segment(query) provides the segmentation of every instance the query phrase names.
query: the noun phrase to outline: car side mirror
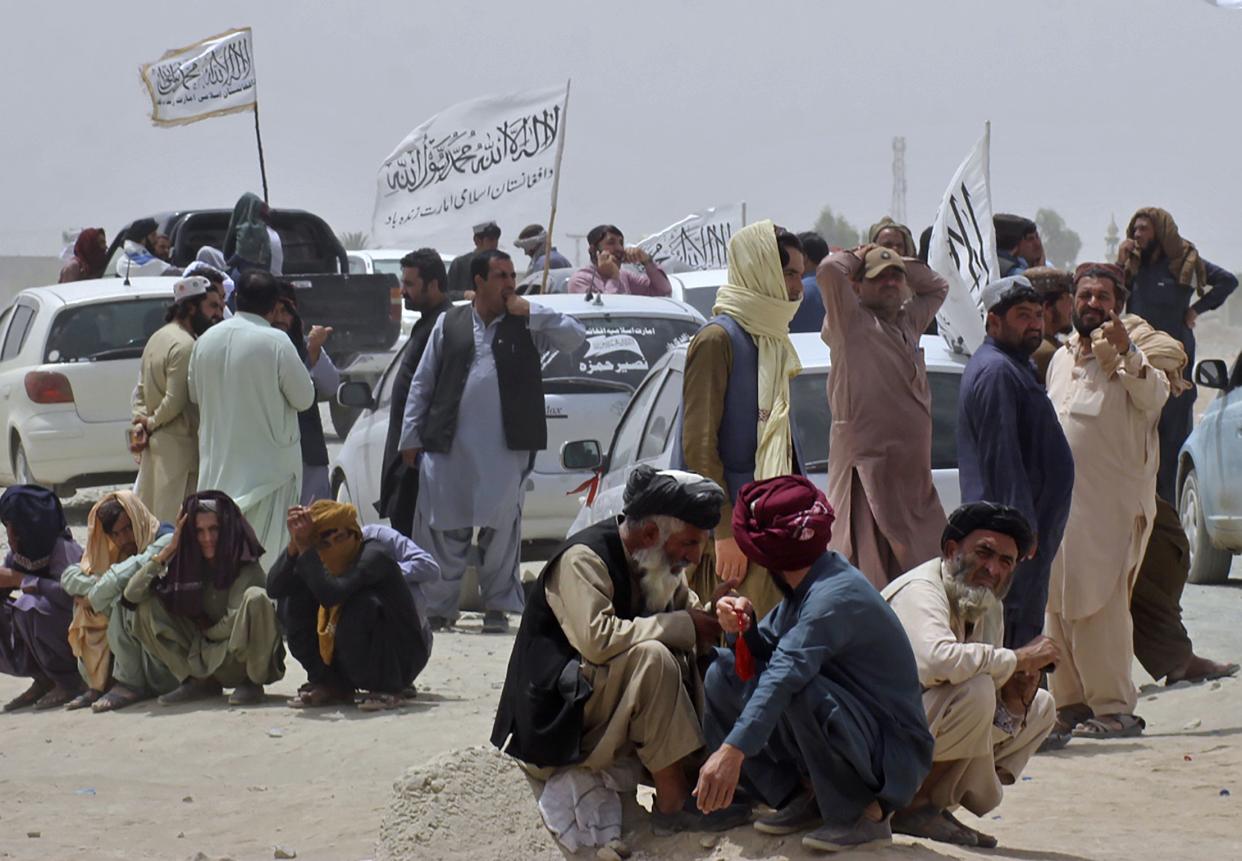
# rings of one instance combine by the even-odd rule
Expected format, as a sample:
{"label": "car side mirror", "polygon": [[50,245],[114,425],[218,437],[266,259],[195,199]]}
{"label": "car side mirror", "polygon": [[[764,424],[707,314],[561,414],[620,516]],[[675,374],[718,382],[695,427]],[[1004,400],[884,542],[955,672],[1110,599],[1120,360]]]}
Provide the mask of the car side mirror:
{"label": "car side mirror", "polygon": [[336,397],[338,403],[343,406],[361,409],[373,409],[375,405],[370,386],[366,382],[356,381],[350,381],[339,384]]}
{"label": "car side mirror", "polygon": [[1195,370],[1194,377],[1196,383],[1207,388],[1216,389],[1226,389],[1228,385],[1228,372],[1224,361],[1219,359],[1207,359],[1199,362]]}
{"label": "car side mirror", "polygon": [[603,455],[599,442],[595,440],[578,440],[564,443],[561,448],[560,459],[562,467],[569,471],[577,471],[598,470],[603,464]]}

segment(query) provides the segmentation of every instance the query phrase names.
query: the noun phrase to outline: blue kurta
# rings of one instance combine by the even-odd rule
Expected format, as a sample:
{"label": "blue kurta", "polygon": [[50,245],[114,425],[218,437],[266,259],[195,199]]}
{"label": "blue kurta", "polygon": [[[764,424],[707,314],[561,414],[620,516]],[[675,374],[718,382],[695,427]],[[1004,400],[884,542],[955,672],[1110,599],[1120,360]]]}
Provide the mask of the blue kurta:
{"label": "blue kurta", "polygon": [[1005,647],[1020,648],[1043,630],[1051,564],[1058,551],[1069,513],[1074,479],[1073,456],[1053,407],[1028,357],[1004,349],[989,336],[969,361],[964,372],[959,395],[957,437],[959,478],[962,502],[987,501],[1011,506],[1021,511],[1037,534],[1038,553],[1016,568],[1012,586],[1005,598]]}
{"label": "blue kurta", "polygon": [[840,555],[830,551],[817,561],[791,598],[785,598],[747,636],[759,674],[749,683],[740,682],[734,671],[732,652],[720,648],[706,677],[704,729],[709,751],[726,742],[747,754],[742,777],[770,806],[784,804],[799,786],[801,774],[809,774],[822,815],[827,822],[853,825],[873,800],[887,812],[907,806],[930,769],[934,742],[928,729],[914,657],[901,623],[874,587]]}

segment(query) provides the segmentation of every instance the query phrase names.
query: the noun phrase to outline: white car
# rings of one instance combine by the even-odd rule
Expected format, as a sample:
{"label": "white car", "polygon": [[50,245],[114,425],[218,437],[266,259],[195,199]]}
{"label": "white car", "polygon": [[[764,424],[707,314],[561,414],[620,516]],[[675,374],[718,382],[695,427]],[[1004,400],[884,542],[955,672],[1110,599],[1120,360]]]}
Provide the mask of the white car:
{"label": "white car", "polygon": [[[560,352],[545,354],[542,361],[549,446],[537,454],[533,470],[527,480],[522,526],[524,543],[558,544],[578,511],[581,486],[592,479],[592,468],[565,468],[559,454],[564,442],[587,437],[609,439],[635,388],[670,349],[686,344],[704,322],[701,316],[686,304],[665,298],[607,295],[588,301],[581,294],[536,296],[532,301],[576,317],[587,329],[587,342],[572,354]],[[329,467],[335,498],[356,504],[366,523],[381,520],[374,504],[379,498],[379,487],[392,391],[398,362],[394,360],[382,377],[373,397],[365,391],[357,404],[364,411]],[[360,390],[343,386],[340,395],[352,399]]]}
{"label": "white car", "polygon": [[727,282],[727,269],[721,269],[688,271],[670,274],[669,278],[673,289],[673,297],[690,305],[700,312],[706,320],[713,316],[712,309],[718,288]]}
{"label": "white car", "polygon": [[0,483],[37,483],[53,488],[60,496],[71,496],[77,488],[133,482],[137,468],[127,446],[131,398],[139,373],[141,354],[149,336],[164,324],[165,311],[172,300],[175,277],[132,278],[129,285],[116,277],[24,289],[0,318],[0,419],[4,420],[0,443]]}
{"label": "white car", "polygon": [[[632,468],[645,463],[662,470],[674,465],[673,432],[680,419],[686,349],[680,348],[671,352],[656,365],[633,396],[605,454],[600,438],[580,437],[564,445],[561,459],[578,468],[596,468],[599,476],[593,500],[581,508],[570,529],[570,534],[621,513],[624,487]],[[796,449],[808,477],[826,492],[829,437],[831,421],[827,398],[827,376],[829,369],[829,349],[816,333],[791,334],[803,370],[791,383],[791,419]],[[947,514],[960,505],[956,440],[958,393],[967,357],[951,352],[941,337],[925,335],[921,337],[931,394],[933,429],[931,461],[934,484]]]}

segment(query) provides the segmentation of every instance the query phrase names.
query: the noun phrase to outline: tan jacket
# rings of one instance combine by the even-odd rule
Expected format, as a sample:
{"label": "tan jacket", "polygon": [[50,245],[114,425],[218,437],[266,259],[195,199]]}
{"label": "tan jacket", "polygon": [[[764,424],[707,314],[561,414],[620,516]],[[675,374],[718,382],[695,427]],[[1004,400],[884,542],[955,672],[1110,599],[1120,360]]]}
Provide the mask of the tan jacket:
{"label": "tan jacket", "polygon": [[1003,620],[999,608],[987,618],[974,625],[968,635],[964,622],[952,614],[949,600],[942,581],[940,557],[936,557],[905,574],[885,587],[881,594],[895,612],[907,634],[915,656],[920,682],[925,689],[947,684],[956,685],[983,674],[991,676],[998,688],[1012,676],[1017,666],[1015,651],[1003,647]]}

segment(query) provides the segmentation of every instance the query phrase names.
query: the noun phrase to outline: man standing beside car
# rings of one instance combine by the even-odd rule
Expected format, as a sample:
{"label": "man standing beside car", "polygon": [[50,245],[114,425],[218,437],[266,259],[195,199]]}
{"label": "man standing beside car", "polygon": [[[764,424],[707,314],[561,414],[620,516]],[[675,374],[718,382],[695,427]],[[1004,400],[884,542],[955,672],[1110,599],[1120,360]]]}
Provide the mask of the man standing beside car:
{"label": "man standing beside car", "polygon": [[[572,351],[585,342],[585,328],[573,318],[532,303],[516,293],[516,279],[511,256],[498,250],[476,254],[471,265],[475,293],[471,304],[452,308],[437,319],[409,390],[399,446],[408,462],[422,454],[414,528],[415,543],[432,553],[441,569],[442,580],[427,587],[428,615],[434,629],[443,629],[458,616],[461,580],[473,556],[476,560],[486,634],[508,631],[507,612],[522,612],[524,601],[518,570],[523,485],[537,451],[547,446],[540,354],[553,350]],[[475,528],[479,530],[477,555],[472,552]]]}
{"label": "man standing beside car", "polygon": [[789,381],[801,368],[788,333],[789,324],[801,306],[803,251],[798,237],[766,220],[745,227],[733,235],[728,245],[728,283],[719,288],[713,310],[715,315],[695,336],[688,347],[685,364],[680,454],[687,469],[711,479],[727,491],[720,524],[716,528],[713,552],[705,554],[690,586],[701,596],[715,591],[715,578],[740,581],[739,592],[750,600],[760,619],[783,598],[774,581],[746,559],[732,535],[732,507],[738,491],[749,482],[793,474],[797,469],[790,422]]}
{"label": "man standing beside car", "polygon": [[165,315],[166,324],[150,336],[143,350],[138,386],[134,391],[132,413],[137,439],[134,447],[142,451],[135,494],[160,522],[174,522],[184,499],[196,490],[198,473],[198,409],[190,400],[188,374],[190,358],[197,338],[222,319],[224,305],[223,291],[206,277],[191,276],[177,281],[173,289],[174,301]]}
{"label": "man standing beside car", "polygon": [[875,244],[832,254],[821,263],[817,276],[827,315],[822,337],[829,346],[832,369],[827,382],[831,419],[828,497],[844,526],[834,534],[832,545],[879,588],[937,555],[945,516],[931,476],[932,429],[931,396],[920,339],[948,294],[948,283],[925,264]]}
{"label": "man standing beside car", "polygon": [[473,250],[455,257],[449,267],[447,278],[447,291],[450,299],[455,301],[468,298],[467,293],[473,290],[472,275],[472,261],[476,255],[497,249],[502,231],[495,221],[487,221],[473,226]]}
{"label": "man standing beside car", "polygon": [[446,294],[447,276],[442,258],[434,248],[421,248],[401,258],[401,290],[405,309],[420,313],[402,350],[392,389],[389,420],[385,443],[379,500],[375,507],[379,514],[388,518],[391,526],[407,538],[412,537],[413,519],[418,490],[418,471],[415,451],[403,452],[398,448],[406,405],[413,376],[425,351],[432,329],[440,316],[453,306]]}

